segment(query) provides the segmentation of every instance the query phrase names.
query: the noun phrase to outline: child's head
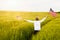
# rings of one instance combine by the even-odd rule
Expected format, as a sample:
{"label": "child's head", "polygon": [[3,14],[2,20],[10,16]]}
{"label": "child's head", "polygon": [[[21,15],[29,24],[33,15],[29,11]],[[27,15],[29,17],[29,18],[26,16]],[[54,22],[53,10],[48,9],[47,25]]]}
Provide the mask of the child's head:
{"label": "child's head", "polygon": [[39,19],[38,15],[35,19],[37,22]]}

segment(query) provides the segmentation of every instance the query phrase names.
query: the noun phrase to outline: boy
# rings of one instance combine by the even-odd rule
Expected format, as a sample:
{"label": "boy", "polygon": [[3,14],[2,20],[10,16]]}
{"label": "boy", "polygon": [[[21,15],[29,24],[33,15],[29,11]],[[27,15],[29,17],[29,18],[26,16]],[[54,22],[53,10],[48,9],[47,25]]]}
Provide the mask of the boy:
{"label": "boy", "polygon": [[38,17],[35,18],[35,21],[28,20],[24,19],[26,21],[34,24],[34,34],[35,34],[41,30],[41,23],[46,20],[47,16],[45,17],[41,20],[40,21]]}

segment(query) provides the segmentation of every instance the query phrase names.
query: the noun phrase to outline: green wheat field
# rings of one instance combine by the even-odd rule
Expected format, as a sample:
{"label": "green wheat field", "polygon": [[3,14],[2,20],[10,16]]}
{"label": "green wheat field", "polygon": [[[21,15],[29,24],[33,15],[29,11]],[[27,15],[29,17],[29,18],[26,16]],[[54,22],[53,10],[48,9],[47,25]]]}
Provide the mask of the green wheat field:
{"label": "green wheat field", "polygon": [[[0,40],[60,40],[60,13],[57,13],[57,17],[55,18],[51,16],[48,12],[20,12],[6,11],[0,11]],[[36,15],[37,16],[39,16],[40,21],[44,16],[48,16],[48,18],[40,25],[42,26],[40,32],[39,32],[36,34],[32,33],[34,32],[34,28],[33,24],[25,21],[24,19],[31,20],[35,20]],[[19,20],[15,17],[20,16],[20,19]]]}

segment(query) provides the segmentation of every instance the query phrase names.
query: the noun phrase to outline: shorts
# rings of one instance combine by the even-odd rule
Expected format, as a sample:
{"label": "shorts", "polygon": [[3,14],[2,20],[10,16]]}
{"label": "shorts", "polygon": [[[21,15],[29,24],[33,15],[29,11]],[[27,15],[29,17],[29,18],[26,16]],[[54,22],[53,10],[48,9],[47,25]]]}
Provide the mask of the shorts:
{"label": "shorts", "polygon": [[34,34],[37,34],[39,31],[38,30],[34,30]]}

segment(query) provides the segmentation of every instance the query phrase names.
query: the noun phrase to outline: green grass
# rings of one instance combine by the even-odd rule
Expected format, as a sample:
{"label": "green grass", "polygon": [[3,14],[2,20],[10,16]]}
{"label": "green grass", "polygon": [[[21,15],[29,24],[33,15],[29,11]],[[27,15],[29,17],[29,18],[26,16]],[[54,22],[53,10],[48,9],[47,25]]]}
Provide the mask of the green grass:
{"label": "green grass", "polygon": [[[7,11],[3,12],[5,11],[0,11],[0,40],[60,40],[60,14],[57,13],[57,18],[53,18],[52,16],[47,13],[49,12],[5,12]],[[27,22],[23,20],[24,19],[25,19],[34,20],[36,16],[37,16],[41,17],[38,19],[41,19],[45,16],[48,15],[48,18],[41,24],[42,28],[40,32],[38,32],[35,36],[33,33],[34,29],[32,28],[34,28],[32,23]],[[16,17],[17,16],[18,16],[22,17],[23,19],[17,20]]]}

